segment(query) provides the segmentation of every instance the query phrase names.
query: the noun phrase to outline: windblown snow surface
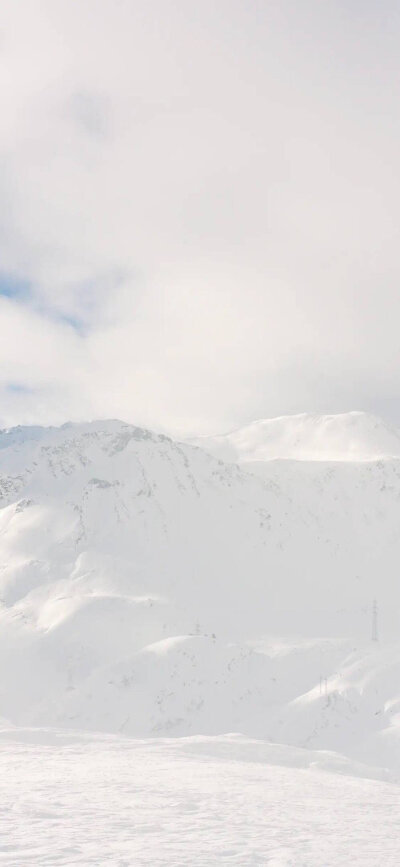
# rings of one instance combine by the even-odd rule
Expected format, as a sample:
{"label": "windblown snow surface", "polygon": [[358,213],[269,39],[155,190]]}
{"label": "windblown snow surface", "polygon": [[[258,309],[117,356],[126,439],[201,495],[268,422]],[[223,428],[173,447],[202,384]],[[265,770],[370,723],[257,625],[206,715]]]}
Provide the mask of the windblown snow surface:
{"label": "windblown snow surface", "polygon": [[0,863],[13,867],[49,867],[55,865],[92,865],[96,867],[161,867],[203,867],[229,865],[240,867],[334,867],[348,865],[399,867],[399,786],[363,776],[365,769],[343,762],[338,768],[336,756],[267,744],[238,736],[143,740],[53,731],[19,729],[15,732],[5,731],[0,739],[2,824]]}
{"label": "windblown snow surface", "polygon": [[400,750],[400,432],[363,413],[343,416],[317,417],[302,416],[259,422],[231,436],[201,440],[201,448],[116,421],[48,428],[19,428],[0,432],[0,617],[1,811],[0,864],[210,865],[226,863],[250,865],[400,864],[399,806]]}
{"label": "windblown snow surface", "polygon": [[201,437],[191,441],[224,459],[241,462],[277,459],[344,461],[372,460],[384,456],[400,456],[400,431],[372,415],[361,412],[351,412],[344,414],[318,416],[307,414],[294,415],[256,421],[242,428],[227,434],[213,437]]}

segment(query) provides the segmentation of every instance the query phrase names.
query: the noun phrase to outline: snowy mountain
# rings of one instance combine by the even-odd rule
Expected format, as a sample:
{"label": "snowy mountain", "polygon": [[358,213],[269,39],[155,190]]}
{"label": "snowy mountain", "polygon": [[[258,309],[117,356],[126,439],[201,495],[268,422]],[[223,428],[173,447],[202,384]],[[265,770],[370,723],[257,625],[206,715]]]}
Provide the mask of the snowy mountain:
{"label": "snowy mountain", "polygon": [[[400,458],[365,460],[367,444],[394,443],[383,423],[374,430],[370,417],[355,415],[359,441],[363,430],[363,460],[349,460],[352,445],[340,445],[347,460],[330,462],[319,459],[226,463],[200,448],[116,421],[48,428],[18,428],[0,433],[0,715],[15,725],[58,725],[148,736],[222,733],[232,731],[315,749],[339,749],[360,760],[400,765],[398,750],[400,691],[398,684],[400,600],[399,563]],[[377,599],[378,642],[371,640],[373,598]]]}
{"label": "snowy mountain", "polygon": [[198,438],[191,441],[224,460],[236,462],[261,461],[276,459],[288,459],[314,461],[349,461],[374,460],[381,457],[400,457],[400,429],[390,426],[375,416],[362,412],[351,412],[337,415],[319,415],[301,414],[257,421],[225,435]]}

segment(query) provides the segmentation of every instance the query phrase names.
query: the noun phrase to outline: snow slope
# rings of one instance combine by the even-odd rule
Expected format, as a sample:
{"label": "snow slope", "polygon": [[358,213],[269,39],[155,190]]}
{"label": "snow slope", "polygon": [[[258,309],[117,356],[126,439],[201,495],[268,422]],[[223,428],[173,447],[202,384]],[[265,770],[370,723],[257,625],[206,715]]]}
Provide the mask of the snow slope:
{"label": "snow slope", "polygon": [[337,461],[350,461],[371,460],[389,456],[400,457],[400,430],[384,422],[376,416],[361,411],[334,415],[322,415],[300,414],[256,421],[229,434],[210,437],[201,437],[191,441],[223,460],[235,462],[262,461],[278,459]]}
{"label": "snow slope", "polygon": [[[0,715],[15,724],[100,730],[140,736],[219,734],[232,730],[305,748],[339,750],[354,758],[400,770],[399,665],[400,459],[390,458],[367,461],[273,461],[227,464],[198,448],[114,420],[52,429],[17,429],[0,433]],[[371,642],[372,602],[377,597],[379,642]]]}
{"label": "snow slope", "polygon": [[243,867],[336,867],[350,863],[356,867],[397,867],[400,857],[400,834],[399,829],[400,789],[389,782],[367,779],[365,769],[342,761],[337,756],[260,743],[236,736],[140,741],[109,737],[88,737],[62,732],[11,730],[0,732],[0,800],[2,827],[0,842],[0,863],[12,867],[70,867],[74,865],[118,867],[208,867],[228,864]]}

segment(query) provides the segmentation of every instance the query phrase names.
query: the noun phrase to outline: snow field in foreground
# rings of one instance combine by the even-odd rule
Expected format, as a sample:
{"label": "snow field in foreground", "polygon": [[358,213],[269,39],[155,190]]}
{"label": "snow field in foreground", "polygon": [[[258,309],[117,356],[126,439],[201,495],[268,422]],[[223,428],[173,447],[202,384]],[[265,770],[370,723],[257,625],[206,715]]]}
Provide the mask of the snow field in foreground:
{"label": "snow field in foreground", "polygon": [[[391,783],[334,773],[313,766],[314,753],[250,741],[239,736],[152,740],[137,740],[39,730],[14,729],[0,734],[0,863],[9,867],[93,865],[97,867],[159,867],[208,867],[214,865],[289,867],[358,867],[397,867],[400,862],[400,788]],[[336,758],[321,752],[321,760],[328,764]]]}

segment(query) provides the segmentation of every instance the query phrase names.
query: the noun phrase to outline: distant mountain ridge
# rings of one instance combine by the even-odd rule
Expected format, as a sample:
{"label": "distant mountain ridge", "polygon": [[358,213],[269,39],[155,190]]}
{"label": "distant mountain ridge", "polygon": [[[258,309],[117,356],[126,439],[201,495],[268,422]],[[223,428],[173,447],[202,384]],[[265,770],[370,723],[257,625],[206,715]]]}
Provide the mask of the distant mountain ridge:
{"label": "distant mountain ridge", "polygon": [[314,461],[352,461],[375,460],[381,457],[400,457],[400,429],[388,424],[376,416],[363,412],[350,412],[341,414],[331,415],[299,414],[256,421],[237,430],[223,435],[196,438],[189,440],[223,460],[242,463],[253,461],[265,461],[277,459],[284,459]]}
{"label": "distant mountain ridge", "polygon": [[[229,730],[308,747],[337,748],[363,760],[395,762],[400,738],[400,458],[321,460],[323,431],[328,431],[332,455],[333,433],[355,429],[352,442],[359,445],[362,431],[369,450],[397,443],[395,433],[365,415],[351,414],[334,423],[313,422],[311,437],[307,416],[290,422],[275,419],[275,440],[266,436],[264,422],[251,426],[257,433],[251,450],[247,433],[241,461],[227,463],[196,446],[115,420],[63,425],[61,428],[16,428],[0,432],[0,716],[18,724],[69,726],[144,735],[218,734]],[[302,419],[302,453],[319,443],[319,459],[288,460],[260,459],[264,446],[270,456],[293,445],[294,423],[299,438],[299,419]],[[379,642],[372,642],[372,605],[375,597],[378,611]]]}

